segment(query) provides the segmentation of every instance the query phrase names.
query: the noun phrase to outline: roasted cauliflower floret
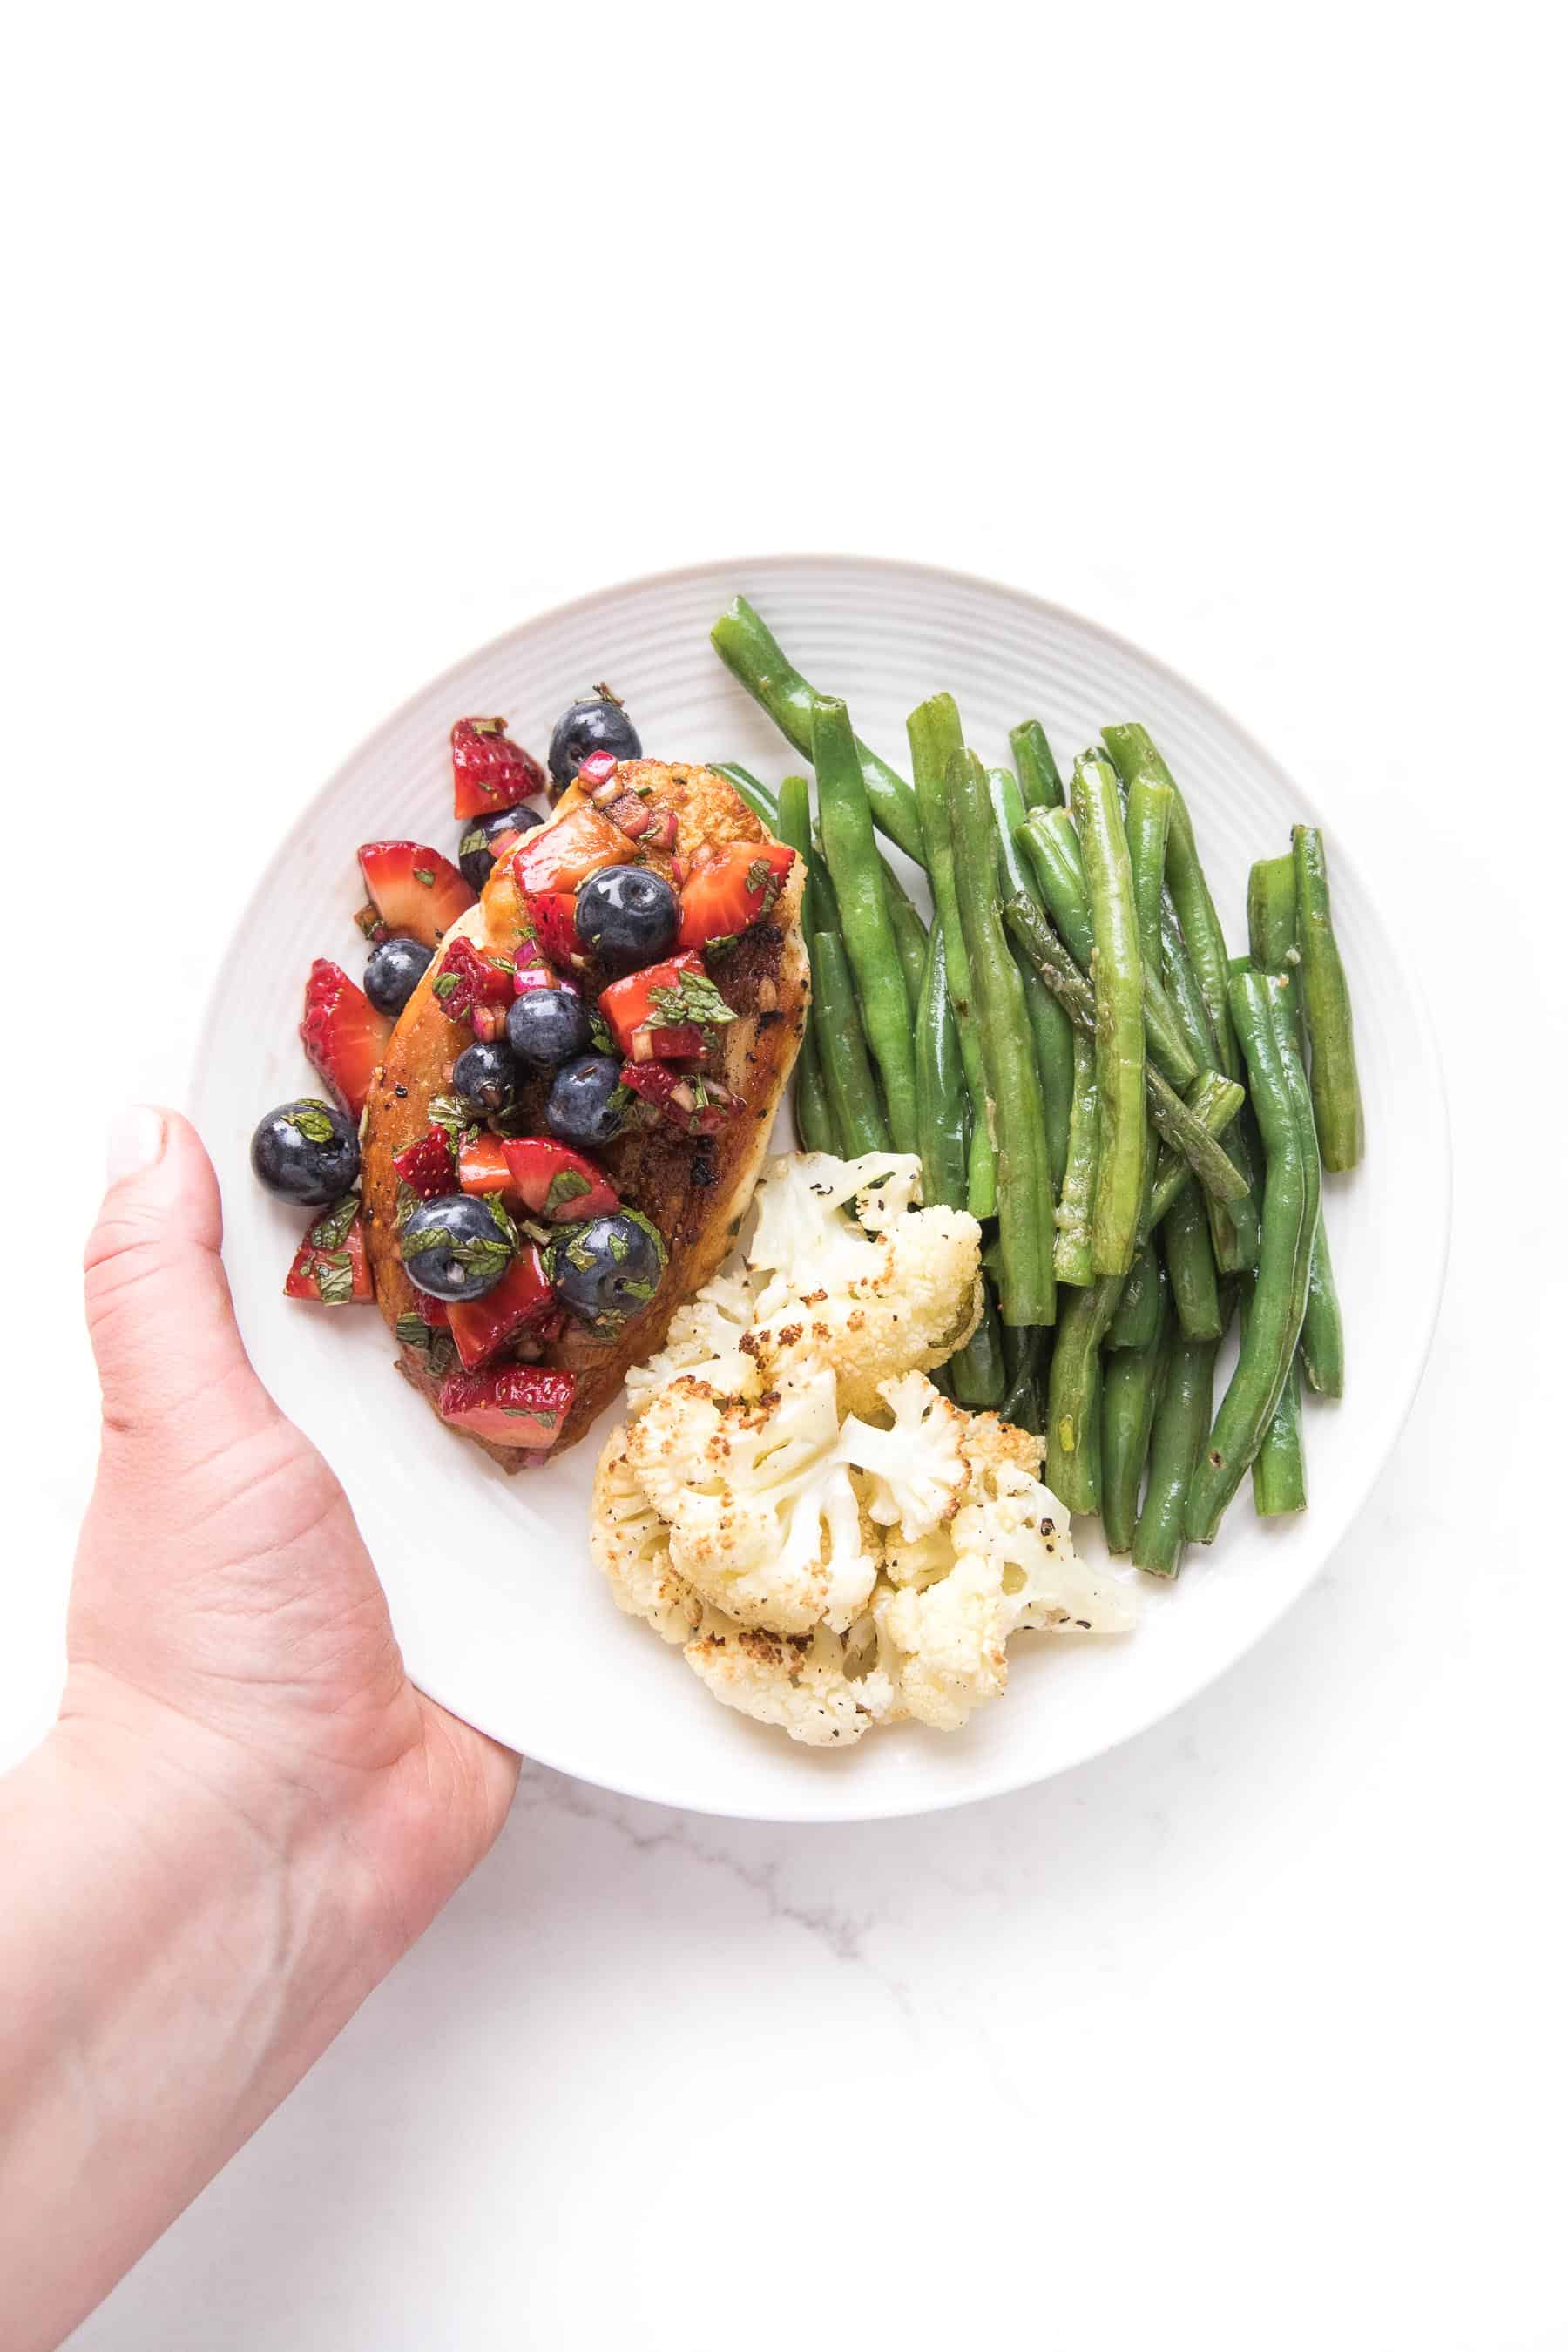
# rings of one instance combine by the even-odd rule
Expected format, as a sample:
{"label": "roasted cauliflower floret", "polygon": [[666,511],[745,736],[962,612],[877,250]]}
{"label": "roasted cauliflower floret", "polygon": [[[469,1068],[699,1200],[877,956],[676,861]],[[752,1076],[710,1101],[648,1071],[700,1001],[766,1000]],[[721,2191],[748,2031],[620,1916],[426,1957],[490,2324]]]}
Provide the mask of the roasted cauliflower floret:
{"label": "roasted cauliflower floret", "polygon": [[749,1277],[721,1273],[679,1307],[670,1323],[663,1349],[645,1362],[629,1368],[626,1378],[629,1411],[636,1415],[657,1391],[685,1371],[690,1373],[724,1396],[755,1397],[761,1391],[760,1376],[753,1360],[740,1350],[740,1340],[752,1324],[755,1305]]}
{"label": "roasted cauliflower floret", "polygon": [[684,1643],[702,1620],[703,1601],[674,1570],[669,1560],[668,1533],[626,1460],[626,1430],[616,1430],[602,1454],[595,1475],[589,1538],[594,1558],[605,1575],[617,1605],[628,1614],[644,1618],[669,1643]]}
{"label": "roasted cauliflower floret", "polygon": [[879,1396],[892,1421],[889,1428],[874,1427],[854,1415],[845,1422],[839,1441],[846,1456],[865,1476],[870,1518],[881,1528],[900,1528],[906,1538],[919,1539],[954,1514],[970,1474],[963,1445],[969,1417],[947,1399],[923,1373],[912,1371],[879,1383]]}
{"label": "roasted cauliflower floret", "polygon": [[[933,1369],[963,1345],[973,1330],[981,1308],[979,1224],[963,1211],[911,1206],[920,1164],[913,1159],[874,1155],[847,1163],[818,1153],[769,1162],[760,1192],[761,1212],[751,1259],[761,1276],[755,1326],[742,1344],[758,1363],[764,1390],[779,1384],[805,1359],[831,1364],[837,1376],[840,1406],[853,1414],[876,1416],[880,1382],[909,1371]],[[845,1202],[859,1201],[859,1223],[846,1214]]]}
{"label": "roasted cauliflower floret", "polygon": [[795,1740],[813,1746],[850,1746],[879,1724],[898,1719],[903,1712],[894,1683],[879,1661],[876,1628],[868,1615],[843,1636],[820,1626],[809,1635],[788,1636],[739,1624],[711,1611],[684,1654],[715,1698],[760,1722],[783,1728]]}
{"label": "roasted cauliflower floret", "polygon": [[875,1579],[879,1554],[847,1469],[841,1458],[834,1374],[816,1370],[755,1402],[721,1399],[703,1382],[683,1374],[655,1393],[628,1433],[628,1465],[669,1531],[670,1564],[708,1601],[747,1624],[803,1634],[823,1622],[841,1631],[865,1608]]}

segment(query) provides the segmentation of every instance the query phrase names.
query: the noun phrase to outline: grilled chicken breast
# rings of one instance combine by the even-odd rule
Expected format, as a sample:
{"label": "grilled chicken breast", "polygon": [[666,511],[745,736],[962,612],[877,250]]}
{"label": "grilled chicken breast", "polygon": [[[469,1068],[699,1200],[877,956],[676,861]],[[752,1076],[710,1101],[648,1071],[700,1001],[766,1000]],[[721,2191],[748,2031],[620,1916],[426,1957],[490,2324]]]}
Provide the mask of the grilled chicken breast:
{"label": "grilled chicken breast", "polygon": [[[743,933],[712,974],[737,1019],[722,1028],[712,1074],[733,1090],[742,1106],[717,1135],[688,1138],[662,1118],[637,1124],[596,1154],[626,1205],[645,1213],[664,1237],[669,1261],[653,1301],[612,1339],[572,1324],[542,1358],[576,1374],[576,1395],[551,1453],[487,1444],[485,1450],[510,1471],[550,1457],[577,1441],[621,1387],[627,1366],[658,1352],[676,1308],[715,1273],[731,1249],[749,1203],[776,1109],[798,1051],[810,992],[800,920],[804,872],[797,859],[769,919]],[[453,1063],[473,1036],[469,1026],[447,1019],[433,987],[438,955],[404,1009],[369,1095],[363,1148],[363,1189],[368,1247],[378,1305],[391,1328],[418,1303],[398,1253],[395,1156],[427,1130],[431,1098],[449,1092]],[[647,789],[651,805],[677,812],[675,851],[644,851],[643,861],[669,878],[675,857],[689,871],[700,850],[771,838],[727,781],[703,766],[642,761],[622,762],[618,776],[628,789]],[[480,903],[448,933],[506,946],[515,917],[515,889],[507,858],[499,863]],[[436,1405],[437,1386],[419,1351],[400,1347],[399,1370]],[[549,1079],[531,1080],[523,1099],[540,1133]],[[583,803],[575,784],[564,793],[548,823],[557,823]]]}

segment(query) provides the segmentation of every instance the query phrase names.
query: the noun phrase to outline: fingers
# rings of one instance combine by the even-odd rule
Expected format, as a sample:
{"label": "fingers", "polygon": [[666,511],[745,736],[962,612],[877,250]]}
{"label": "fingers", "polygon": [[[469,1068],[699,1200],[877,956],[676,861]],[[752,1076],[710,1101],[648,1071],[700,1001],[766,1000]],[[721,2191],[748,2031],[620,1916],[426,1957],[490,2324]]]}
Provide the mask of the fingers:
{"label": "fingers", "polygon": [[276,1411],[246,1359],[219,1255],[223,1223],[217,1182],[205,1152],[190,1124],[174,1112],[136,1106],[118,1118],[109,1141],[109,1187],[86,1250],[86,1310],[99,1374],[106,1430],[125,1438],[156,1436],[174,1452],[216,1409],[225,1412],[230,1434],[243,1434]]}

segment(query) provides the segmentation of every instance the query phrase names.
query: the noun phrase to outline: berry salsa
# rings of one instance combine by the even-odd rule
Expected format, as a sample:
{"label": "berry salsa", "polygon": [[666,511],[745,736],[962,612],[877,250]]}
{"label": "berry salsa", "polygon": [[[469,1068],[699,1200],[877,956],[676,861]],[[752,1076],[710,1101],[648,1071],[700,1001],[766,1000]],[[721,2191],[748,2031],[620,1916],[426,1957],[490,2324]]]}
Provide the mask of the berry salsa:
{"label": "berry salsa", "polygon": [[[649,1215],[625,1202],[597,1154],[638,1124],[659,1123],[700,1149],[748,1107],[712,1070],[736,1012],[725,997],[725,967],[744,935],[769,919],[795,857],[772,839],[710,844],[680,859],[676,807],[661,802],[637,731],[617,698],[603,687],[563,713],[552,734],[547,771],[510,736],[502,718],[461,718],[450,730],[457,858],[411,840],[369,842],[357,854],[368,901],[356,919],[370,949],[360,987],[332,961],[316,960],[307,980],[300,1038],[330,1099],[301,1097],[268,1112],[252,1138],[251,1166],[265,1187],[313,1213],[283,1286],[288,1297],[326,1306],[374,1302],[377,1293],[359,1179],[366,1107],[396,1022],[422,986],[440,1008],[452,1045],[446,1088],[428,1102],[428,1126],[395,1154],[395,1254],[414,1304],[406,1314],[383,1299],[409,1367],[444,1420],[493,1445],[543,1454],[556,1442],[577,1386],[574,1370],[547,1358],[574,1327],[609,1339],[653,1301],[669,1262],[666,1238]],[[484,924],[449,937],[483,895]],[[572,803],[552,816],[548,806],[575,784]]]}

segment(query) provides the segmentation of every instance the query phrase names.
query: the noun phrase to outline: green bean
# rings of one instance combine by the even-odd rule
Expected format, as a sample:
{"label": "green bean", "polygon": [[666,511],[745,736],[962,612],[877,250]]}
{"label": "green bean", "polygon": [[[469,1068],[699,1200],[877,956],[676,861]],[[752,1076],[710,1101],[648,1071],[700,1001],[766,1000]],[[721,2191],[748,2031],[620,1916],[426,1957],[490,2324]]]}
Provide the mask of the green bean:
{"label": "green bean", "polygon": [[[1309,1045],[1298,940],[1295,858],[1285,856],[1256,863],[1250,871],[1247,899],[1249,951],[1255,966],[1269,973],[1289,974],[1300,1049],[1305,1057]],[[1342,1322],[1327,1234],[1324,1204],[1320,1201],[1300,1349],[1307,1380],[1315,1391],[1336,1398],[1343,1394],[1344,1347]]]}
{"label": "green bean", "polygon": [[1052,1251],[1054,1204],[1044,1113],[1022,979],[1001,919],[998,888],[1000,849],[984,771],[974,754],[960,750],[951,756],[948,777],[956,895],[983,1045],[986,1087],[984,1107],[976,1109],[991,1125],[996,1157],[996,1200],[1002,1264],[999,1308],[1005,1321],[1016,1324],[1050,1323],[1058,1311]]}
{"label": "green bean", "polygon": [[927,945],[921,998],[915,1024],[918,1141],[922,1171],[922,1199],[926,1205],[964,1206],[966,1178],[965,1118],[967,1100],[956,1023],[947,990],[944,935],[940,923],[933,923]]}
{"label": "green bean", "polygon": [[1279,984],[1247,969],[1229,981],[1230,1013],[1243,1048],[1265,1149],[1266,1174],[1259,1266],[1238,1362],[1194,1473],[1186,1507],[1185,1528],[1189,1540],[1210,1542],[1274,1415],[1300,1337],[1304,1314],[1319,1185],[1317,1153],[1310,1125],[1310,1106],[1288,1006],[1279,1002]]}
{"label": "green bean", "polygon": [[[1207,1192],[1229,1202],[1247,1197],[1247,1181],[1230,1160],[1205,1122],[1194,1117],[1154,1066],[1145,1063],[1144,1076],[1152,1118],[1157,1131],[1186,1158]],[[1079,1034],[1094,1036],[1096,1024],[1093,992],[1033,902],[1018,897],[1006,902],[1004,916],[1026,956],[1058,996]]]}
{"label": "green bean", "polygon": [[[1073,1089],[1073,1033],[1069,1019],[1033,967],[1016,958],[1019,963],[1042,1096],[1052,1191],[1058,1193],[1066,1165]],[[1034,895],[1034,884],[1015,836],[1022,829],[1025,813],[1017,783],[1006,770],[989,770],[987,782],[997,829],[1004,895]]]}
{"label": "green bean", "polygon": [[[1008,1388],[998,1411],[1002,1419],[1036,1435],[1042,1434],[1044,1412],[1039,1382],[1046,1369],[1042,1360],[1052,1335],[1047,1327],[1021,1328],[1017,1360],[1011,1372]],[[1008,1327],[1004,1327],[1005,1342]]]}
{"label": "green bean", "polygon": [[1172,1303],[1183,1332],[1189,1338],[1219,1338],[1222,1327],[1217,1273],[1204,1201],[1197,1188],[1189,1185],[1173,1204],[1161,1228],[1170,1284]]}
{"label": "green bean", "polygon": [[854,975],[866,1034],[880,1076],[894,1150],[913,1153],[917,1149],[912,1024],[906,985],[889,909],[883,868],[875,844],[870,809],[846,707],[841,701],[826,699],[817,703],[813,732],[813,759],[816,772],[820,819],[827,865],[838,901],[844,942]]}
{"label": "green bean", "polygon": [[1163,980],[1174,1018],[1199,1070],[1219,1071],[1221,1061],[1205,1005],[1183,940],[1174,907],[1167,888],[1162,895],[1160,920],[1162,951],[1161,965]]}
{"label": "green bean", "polygon": [[[737,597],[713,627],[710,639],[726,666],[771,718],[798,752],[812,757],[813,712],[816,693],[791,665],[760,617],[743,597]],[[855,745],[877,826],[918,863],[925,863],[920,815],[910,784],[858,739]]]}
{"label": "green bean", "polygon": [[817,1031],[825,1048],[820,1056],[824,1079],[843,1156],[850,1158],[891,1148],[891,1140],[869,1061],[843,938],[838,933],[817,933],[809,944],[816,1001],[821,1017]]}
{"label": "green bean", "polygon": [[982,1317],[969,1341],[948,1363],[955,1402],[971,1409],[994,1409],[1004,1401],[1006,1384],[999,1324],[992,1286],[987,1282]]}
{"label": "green bean", "polygon": [[1142,1078],[1145,1056],[1142,962],[1131,864],[1113,773],[1108,762],[1085,754],[1074,765],[1072,803],[1089,887],[1095,938],[1093,964],[1100,1102],[1100,1143],[1092,1232],[1093,1265],[1096,1275],[1126,1275],[1133,1258],[1145,1177],[1148,1131]]}
{"label": "green bean", "polygon": [[[1199,1079],[1185,1108],[1189,1116],[1216,1139],[1230,1129],[1246,1098],[1243,1087],[1211,1070]],[[1141,1238],[1146,1238],[1167,1216],[1176,1200],[1196,1181],[1187,1158],[1166,1143],[1162,1144],[1152,1188],[1140,1228]]]}
{"label": "green bean", "polygon": [[1062,805],[1065,792],[1056,760],[1041,721],[1027,718],[1011,730],[1009,739],[1023,800],[1027,808]]}
{"label": "green bean", "polygon": [[1142,1242],[1106,1337],[1106,1347],[1113,1351],[1150,1345],[1158,1327],[1161,1297],[1163,1283],[1159,1250],[1150,1236]]}
{"label": "green bean", "polygon": [[778,831],[778,809],[776,798],[771,790],[742,765],[729,761],[710,762],[713,772],[726,778],[735,788],[752,813],[768,830],[776,835]]}
{"label": "green bean", "polygon": [[1139,774],[1169,786],[1173,793],[1166,866],[1172,895],[1218,1047],[1222,1071],[1232,1078],[1240,1078],[1241,1069],[1227,999],[1228,957],[1222,930],[1199,859],[1190,814],[1172,774],[1142,724],[1103,728],[1102,736],[1119,776],[1130,787]]}
{"label": "green bean", "polygon": [[896,950],[903,975],[910,1018],[916,1017],[918,1012],[926,959],[927,929],[917,909],[906,897],[889,895],[888,902]]}
{"label": "green bean", "polygon": [[1102,1370],[1100,1507],[1107,1545],[1114,1555],[1131,1550],[1138,1511],[1138,1501],[1166,1358],[1165,1333],[1171,1309],[1162,1274],[1154,1292],[1156,1314],[1154,1334],[1142,1347],[1120,1349],[1110,1356]]}
{"label": "green bean", "polygon": [[1176,1331],[1167,1331],[1166,1360],[1151,1437],[1146,1493],[1132,1537],[1131,1556],[1135,1567],[1146,1572],[1173,1579],[1181,1564],[1187,1494],[1196,1460],[1210,1428],[1216,1340],[1194,1340]]}
{"label": "green bean", "polygon": [[1364,1123],[1354,1048],[1352,1015],[1346,977],[1333,927],[1324,845],[1319,829],[1299,824],[1292,832],[1297,901],[1297,938],[1301,959],[1307,1027],[1310,1044],[1310,1088],[1322,1164],[1330,1171],[1343,1171],[1357,1166],[1364,1148]]}
{"label": "green bean", "polygon": [[1065,1300],[1056,1333],[1047,1392],[1045,1479],[1070,1513],[1091,1514],[1100,1509],[1101,1469],[1101,1415],[1100,1411],[1101,1343],[1120,1299],[1124,1277],[1112,1276],[1095,1279],[1087,1287],[1072,1289]]}
{"label": "green bean", "polygon": [[1168,786],[1142,775],[1135,777],[1128,791],[1125,822],[1141,952],[1145,971],[1157,977],[1161,976],[1163,955],[1160,921],[1167,845],[1173,795]]}
{"label": "green bean", "polygon": [[1097,1061],[1092,1036],[1073,1029],[1073,1079],[1068,1146],[1055,1222],[1053,1265],[1058,1281],[1082,1286],[1092,1281],[1091,1225],[1099,1143],[1099,1099]]}
{"label": "green bean", "polygon": [[[1039,891],[1028,894],[1040,898],[1081,971],[1089,973],[1095,941],[1092,912],[1078,835],[1065,810],[1049,810],[1029,816],[1019,838],[1038,877]],[[1197,1075],[1199,1066],[1192,1055],[1157,971],[1146,964],[1142,970],[1143,1009],[1149,1056],[1174,1087],[1184,1091]]]}
{"label": "green bean", "polygon": [[1265,1432],[1251,1469],[1254,1507],[1259,1517],[1284,1516],[1306,1509],[1308,1499],[1301,1418],[1302,1396],[1301,1352],[1299,1347],[1292,1358],[1278,1406]]}
{"label": "green bean", "polygon": [[839,1139],[821,1066],[817,1040],[809,1022],[802,1036],[795,1074],[793,1108],[804,1150],[838,1155]]}
{"label": "green bean", "polygon": [[974,1012],[969,961],[959,914],[954,877],[952,823],[945,777],[949,760],[963,742],[957,707],[950,695],[939,694],[929,698],[909,716],[908,730],[916,792],[925,835],[934,916],[944,934],[949,993],[958,1023],[961,1053],[974,1116],[969,1148],[968,1210],[980,1220],[996,1213],[995,1149],[983,1115],[986,1087],[983,1045]]}

